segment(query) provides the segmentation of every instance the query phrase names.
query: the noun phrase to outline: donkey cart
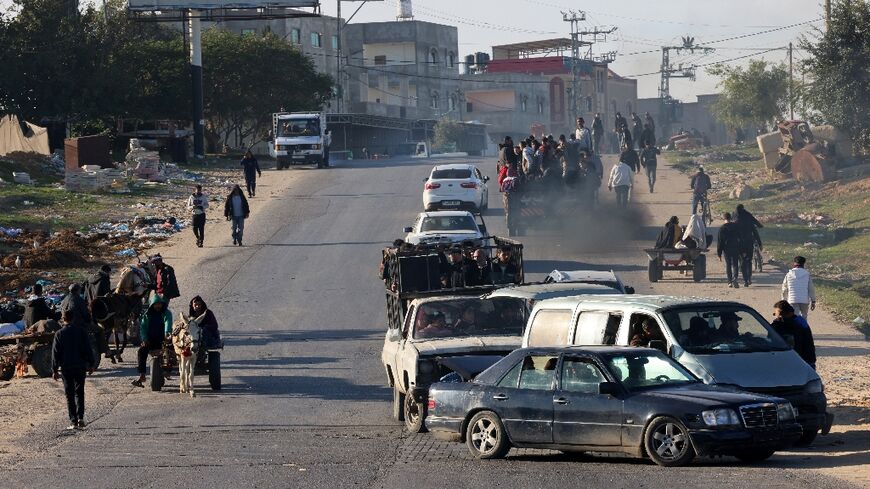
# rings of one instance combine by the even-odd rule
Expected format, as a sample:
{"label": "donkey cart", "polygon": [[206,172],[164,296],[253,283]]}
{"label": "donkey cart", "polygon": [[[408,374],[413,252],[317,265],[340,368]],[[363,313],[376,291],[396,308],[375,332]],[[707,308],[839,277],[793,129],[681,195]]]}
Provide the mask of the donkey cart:
{"label": "donkey cart", "polygon": [[657,282],[663,278],[663,271],[669,271],[692,272],[692,277],[695,282],[700,282],[706,278],[706,258],[705,253],[709,250],[698,248],[685,248],[681,249],[677,248],[665,248],[663,249],[652,248],[644,250],[648,256],[649,260],[648,265],[648,274],[650,282]]}

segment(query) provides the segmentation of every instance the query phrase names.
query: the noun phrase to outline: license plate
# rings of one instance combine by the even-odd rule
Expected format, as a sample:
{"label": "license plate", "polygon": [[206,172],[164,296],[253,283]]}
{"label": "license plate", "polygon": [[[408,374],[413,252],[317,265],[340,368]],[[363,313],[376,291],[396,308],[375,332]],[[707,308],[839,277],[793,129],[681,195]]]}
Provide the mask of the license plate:
{"label": "license plate", "polygon": [[303,155],[295,155],[291,158],[296,159],[303,159],[306,157]]}
{"label": "license plate", "polygon": [[461,202],[459,201],[444,201],[443,200],[442,205],[447,206],[459,206]]}

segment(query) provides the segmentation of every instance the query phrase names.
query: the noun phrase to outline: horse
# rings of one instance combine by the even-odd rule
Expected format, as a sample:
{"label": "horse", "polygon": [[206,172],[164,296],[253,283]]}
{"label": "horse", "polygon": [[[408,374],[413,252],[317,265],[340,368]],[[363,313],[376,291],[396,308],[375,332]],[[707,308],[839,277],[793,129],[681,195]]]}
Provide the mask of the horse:
{"label": "horse", "polygon": [[[123,361],[121,355],[128,342],[128,326],[132,326],[134,335],[136,337],[136,320],[141,314],[144,309],[144,303],[154,282],[155,273],[153,264],[148,259],[144,262],[139,261],[138,266],[127,266],[122,269],[117,285],[114,290],[105,296],[99,297],[93,300],[90,305],[91,311],[96,323],[103,328],[107,343],[110,335],[114,335],[114,350],[106,355],[112,362]],[[124,339],[119,342],[119,334]]]}
{"label": "horse", "polygon": [[179,393],[189,393],[190,397],[195,397],[194,385],[193,381],[195,366],[202,339],[202,330],[198,324],[205,318],[205,313],[195,319],[190,318],[183,312],[181,318],[174,323],[171,337],[173,346],[178,359],[179,373]]}

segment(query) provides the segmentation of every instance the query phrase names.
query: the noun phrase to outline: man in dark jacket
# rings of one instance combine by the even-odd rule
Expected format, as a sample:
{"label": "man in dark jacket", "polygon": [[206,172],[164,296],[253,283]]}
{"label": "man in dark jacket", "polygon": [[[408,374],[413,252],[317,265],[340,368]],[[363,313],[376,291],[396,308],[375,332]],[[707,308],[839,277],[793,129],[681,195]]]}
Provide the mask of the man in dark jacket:
{"label": "man in dark jacket", "polygon": [[137,368],[140,377],[132,382],[133,386],[143,387],[146,379],[146,364],[150,351],[161,349],[165,339],[172,331],[172,315],[168,308],[168,304],[160,295],[152,294],[148,310],[142,316],[140,322],[140,337],[142,342],[138,351],[138,363]]}
{"label": "man in dark jacket", "polygon": [[744,285],[748,287],[751,283],[752,273],[752,262],[754,254],[754,249],[756,245],[763,250],[763,246],[760,236],[758,232],[758,228],[763,227],[753,215],[746,210],[742,204],[738,204],[736,211],[736,219],[735,223],[740,236],[741,247],[740,251],[741,269],[744,280]]}
{"label": "man in dark jacket", "polygon": [[634,141],[637,146],[637,149],[643,149],[642,140],[643,124],[640,118],[636,113],[632,113],[631,116],[632,125],[631,132],[634,137]]}
{"label": "man in dark jacket", "polygon": [[168,303],[172,299],[180,297],[180,293],[176,276],[174,270],[174,268],[164,263],[161,255],[158,254],[151,258],[156,272],[155,292],[159,295]]}
{"label": "man in dark jacket", "polygon": [[53,311],[48,305],[44,297],[42,297],[43,287],[39,284],[33,285],[33,294],[26,304],[23,319],[27,328],[40,321],[48,319],[59,320],[61,315]]}
{"label": "man in dark jacket", "polygon": [[629,144],[623,149],[619,160],[625,163],[630,167],[633,172],[638,173],[640,172],[640,161],[637,153]]}
{"label": "man in dark jacket", "polygon": [[604,128],[603,123],[601,119],[600,113],[596,113],[593,120],[592,126],[593,154],[600,154],[600,142],[604,134]]}
{"label": "man in dark jacket", "polygon": [[89,277],[85,283],[85,290],[84,288],[86,303],[91,304],[96,298],[106,296],[111,290],[110,279],[111,267],[106,264],[101,267],[98,271]]}
{"label": "man in dark jacket", "polygon": [[60,307],[61,313],[70,310],[73,312],[75,322],[88,328],[92,321],[88,306],[81,294],[81,286],[78,284],[71,284],[68,289],[69,293],[61,302]]}
{"label": "man in dark jacket", "polygon": [[517,266],[513,263],[512,250],[509,246],[504,246],[498,251],[496,259],[492,263],[491,279],[493,284],[499,285],[517,283],[519,278]]}
{"label": "man in dark jacket", "polygon": [[58,380],[63,379],[64,390],[67,402],[69,418],[71,423],[67,429],[81,429],[85,427],[84,416],[85,407],[84,390],[84,385],[86,374],[93,373],[96,362],[95,355],[85,328],[71,308],[63,312],[62,318],[65,324],[63,328],[55,334],[52,347],[52,359],[53,379]]}
{"label": "man in dark jacket", "polygon": [[657,155],[661,153],[659,148],[654,146],[654,142],[646,141],[644,145],[644,148],[640,156],[640,164],[644,167],[648,180],[650,193],[654,193],[654,188],[657,178]]}
{"label": "man in dark jacket", "polygon": [[785,299],[774,303],[774,313],[775,319],[771,324],[776,331],[796,352],[800,357],[814,369],[816,368],[816,356],[813,336],[809,328],[797,322],[793,307]]}
{"label": "man in dark jacket", "polygon": [[702,165],[691,179],[690,187],[693,191],[692,204],[692,214],[696,214],[698,205],[701,201],[706,199],[708,190],[712,189],[712,184],[709,175],[706,174]]}
{"label": "man in dark jacket", "polygon": [[250,216],[250,207],[239,186],[236,185],[228,196],[225,205],[224,213],[227,220],[232,222],[232,236],[234,245],[243,246],[242,242],[243,238],[245,220]]}
{"label": "man in dark jacket", "polygon": [[497,169],[500,170],[502,167],[507,166],[519,167],[519,158],[514,151],[514,145],[511,137],[506,135],[499,151],[499,156]]}
{"label": "man in dark jacket", "polygon": [[256,189],[256,181],[257,177],[262,175],[257,159],[253,155],[251,151],[247,151],[240,164],[243,168],[247,189],[248,197],[254,197]]}
{"label": "man in dark jacket", "polygon": [[721,262],[724,253],[725,260],[726,274],[729,288],[739,288],[738,280],[740,269],[740,234],[736,224],[731,221],[732,217],[730,213],[727,212],[722,215],[726,222],[719,229],[717,244],[717,254]]}

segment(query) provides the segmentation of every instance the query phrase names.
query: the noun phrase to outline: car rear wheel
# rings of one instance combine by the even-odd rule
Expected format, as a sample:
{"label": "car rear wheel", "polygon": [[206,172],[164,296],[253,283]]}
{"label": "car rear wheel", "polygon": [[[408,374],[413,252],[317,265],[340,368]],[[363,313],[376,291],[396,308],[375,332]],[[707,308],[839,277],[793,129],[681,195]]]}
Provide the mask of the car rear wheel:
{"label": "car rear wheel", "polygon": [[756,463],[761,462],[768,459],[774,454],[775,450],[751,450],[734,456],[739,460],[746,463]]}
{"label": "car rear wheel", "polygon": [[478,459],[496,459],[503,458],[509,451],[510,445],[502,423],[498,416],[494,413],[490,411],[483,411],[478,413],[472,418],[467,427],[466,434],[466,443],[472,455]]}
{"label": "car rear wheel", "polygon": [[425,420],[425,405],[415,400],[413,395],[404,395],[405,399],[403,412],[405,425],[408,430],[412,433],[422,433],[427,431],[425,427],[424,418]]}
{"label": "car rear wheel", "polygon": [[688,431],[680,421],[671,417],[663,416],[655,418],[649,425],[644,436],[644,446],[648,455],[652,461],[661,466],[670,467],[682,466],[691,462],[694,458],[695,454]]}

